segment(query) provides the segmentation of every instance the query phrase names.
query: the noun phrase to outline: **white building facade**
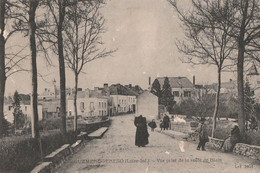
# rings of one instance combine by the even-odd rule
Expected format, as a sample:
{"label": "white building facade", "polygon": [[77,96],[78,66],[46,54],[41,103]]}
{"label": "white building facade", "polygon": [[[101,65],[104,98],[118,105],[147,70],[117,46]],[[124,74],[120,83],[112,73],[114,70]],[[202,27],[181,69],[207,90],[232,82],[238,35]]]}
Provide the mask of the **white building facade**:
{"label": "white building facade", "polygon": [[153,119],[157,119],[159,112],[159,102],[158,97],[153,94],[149,91],[144,91],[143,93],[138,96],[137,101],[137,108],[136,115],[142,115],[147,118],[147,120],[151,121]]}
{"label": "white building facade", "polygon": [[[78,116],[86,117],[89,116],[108,116],[108,99],[104,97],[89,97],[89,96],[84,94],[83,96],[78,96],[77,101],[77,112]],[[67,102],[68,116],[74,116],[74,103],[73,96],[71,97],[69,97]]]}
{"label": "white building facade", "polygon": [[135,112],[136,106],[136,96],[126,95],[110,95],[111,99],[112,97],[114,107],[115,107],[117,113],[124,113],[131,112]]}
{"label": "white building facade", "polygon": [[[7,104],[5,105],[4,106],[4,113],[5,117],[8,122],[13,123],[14,118],[13,111],[14,113],[14,108],[11,104]],[[30,121],[33,114],[33,109],[32,105],[28,104],[29,105],[25,104],[21,104],[20,107],[20,108],[22,111],[22,112],[26,117],[28,121]],[[39,120],[42,120],[43,118],[42,109],[42,105],[38,105],[38,114]]]}

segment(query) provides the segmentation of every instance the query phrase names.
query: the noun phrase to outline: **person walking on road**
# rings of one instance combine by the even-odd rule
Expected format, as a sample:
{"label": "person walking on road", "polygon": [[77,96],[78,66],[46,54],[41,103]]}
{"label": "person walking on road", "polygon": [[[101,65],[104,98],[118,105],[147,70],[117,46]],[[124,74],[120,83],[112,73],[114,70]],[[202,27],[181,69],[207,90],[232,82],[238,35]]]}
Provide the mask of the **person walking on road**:
{"label": "person walking on road", "polygon": [[149,134],[147,129],[147,125],[146,118],[141,115],[137,117],[135,117],[134,124],[137,127],[136,132],[135,141],[135,145],[139,147],[141,146],[144,147],[149,143],[148,140]]}
{"label": "person walking on road", "polygon": [[199,134],[199,143],[197,147],[197,150],[200,150],[201,147],[203,152],[204,150],[205,152],[205,146],[206,142],[210,141],[209,140],[207,131],[207,127],[205,123],[205,118],[202,117],[200,121],[200,124],[198,129],[196,130]]}
{"label": "person walking on road", "polygon": [[154,119],[149,123],[148,124],[148,125],[151,129],[152,133],[154,130],[157,126]]}
{"label": "person walking on road", "polygon": [[164,131],[165,129],[168,130],[169,129],[170,121],[170,119],[168,115],[166,113],[163,118],[164,127],[163,125]]}

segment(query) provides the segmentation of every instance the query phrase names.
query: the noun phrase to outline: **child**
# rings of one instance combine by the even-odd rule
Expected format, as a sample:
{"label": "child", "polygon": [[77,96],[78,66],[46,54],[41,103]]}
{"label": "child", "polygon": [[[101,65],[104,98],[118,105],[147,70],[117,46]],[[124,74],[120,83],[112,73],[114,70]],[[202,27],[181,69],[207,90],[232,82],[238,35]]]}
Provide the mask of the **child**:
{"label": "child", "polygon": [[163,130],[164,126],[164,122],[161,120],[160,119],[160,124],[161,132]]}
{"label": "child", "polygon": [[154,130],[157,126],[154,119],[153,118],[152,122],[148,123],[148,126],[151,127],[151,131],[155,131]]}

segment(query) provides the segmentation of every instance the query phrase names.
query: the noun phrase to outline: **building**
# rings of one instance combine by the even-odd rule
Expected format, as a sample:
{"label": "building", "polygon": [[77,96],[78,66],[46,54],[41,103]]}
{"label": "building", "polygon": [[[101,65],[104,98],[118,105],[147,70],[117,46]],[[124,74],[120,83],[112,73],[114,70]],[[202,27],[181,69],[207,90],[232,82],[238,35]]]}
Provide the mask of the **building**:
{"label": "building", "polygon": [[[96,116],[107,116],[109,115],[108,108],[108,98],[103,96],[102,96],[101,92],[100,92],[96,90],[91,90],[87,89],[84,91],[81,89],[78,90],[77,99],[77,113],[79,117]],[[74,115],[74,94],[71,94],[68,98],[67,102],[68,116],[69,117],[75,116]]]}
{"label": "building", "polygon": [[[192,82],[186,77],[168,77],[169,81],[172,91],[172,92],[174,96],[174,100],[175,100],[177,104],[182,102],[184,100],[191,98],[195,99],[194,90],[195,88]],[[164,81],[166,77],[159,77],[155,79],[156,81],[157,79],[160,84],[161,88],[163,88],[164,82]]]}
{"label": "building", "polygon": [[[20,94],[19,95],[21,100],[20,101],[20,108],[28,121],[30,121],[33,114],[33,107],[31,103],[31,100],[30,95]],[[13,123],[14,117],[13,113],[14,111],[13,103],[12,99],[7,99],[9,100],[5,100],[4,109],[4,114],[6,119],[11,123]],[[38,104],[38,114],[39,120],[42,120],[43,118],[42,109],[42,105],[40,104]]]}
{"label": "building", "polygon": [[[224,101],[229,101],[231,97],[232,98],[236,98],[238,94],[237,89],[237,81],[231,79],[227,82],[223,82],[221,83],[220,94],[220,100],[226,102]],[[205,85],[206,91],[207,94],[211,95],[215,95],[217,93],[217,89],[218,85],[217,83],[214,83],[210,85]]]}
{"label": "building", "polygon": [[158,97],[153,94],[149,91],[146,90],[141,94],[138,96],[137,101],[137,110],[136,114],[138,115],[142,115],[146,117],[147,119],[147,120],[151,121],[152,119],[156,119],[158,118],[159,110],[159,101]]}
{"label": "building", "polygon": [[53,118],[57,118],[59,116],[60,106],[60,100],[58,99],[53,99],[49,100],[39,101],[40,104],[42,104],[42,109],[43,119]]}
{"label": "building", "polygon": [[40,95],[39,93],[38,99],[41,100],[50,100],[59,98],[60,91],[58,87],[57,89],[56,81],[55,78],[52,82],[53,86],[52,84],[52,87],[46,88],[44,90]]}
{"label": "building", "polygon": [[136,110],[136,99],[139,94],[135,92],[129,88],[124,86],[120,84],[114,84],[109,87],[109,95],[112,99],[112,108],[116,114],[126,113],[135,112]]}

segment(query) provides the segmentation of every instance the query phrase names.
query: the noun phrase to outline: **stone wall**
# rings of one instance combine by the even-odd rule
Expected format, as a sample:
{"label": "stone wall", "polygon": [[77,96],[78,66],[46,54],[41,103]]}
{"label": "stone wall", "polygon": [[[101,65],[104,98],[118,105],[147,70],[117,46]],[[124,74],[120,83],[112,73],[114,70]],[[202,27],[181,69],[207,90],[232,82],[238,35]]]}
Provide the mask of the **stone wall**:
{"label": "stone wall", "polygon": [[209,137],[209,142],[206,144],[212,148],[213,148],[217,150],[222,150],[222,145],[223,147],[224,140],[215,138]]}
{"label": "stone wall", "polygon": [[[250,158],[257,160],[260,160],[260,146],[249,145],[247,144],[241,143],[237,143],[234,148],[233,151],[234,153],[249,157]],[[211,148],[216,150],[220,150],[223,151],[222,144],[223,146],[224,140],[215,138],[209,137],[209,141],[206,145]],[[194,132],[190,132],[192,133],[189,133],[188,140],[190,141],[194,141],[198,142],[199,141],[199,137],[198,133]]]}
{"label": "stone wall", "polygon": [[257,146],[240,143],[237,143],[234,148],[233,151],[233,152],[241,155],[246,156],[253,159],[258,160],[260,160],[260,146]]}
{"label": "stone wall", "polygon": [[[224,142],[225,141],[220,139],[209,137],[209,142],[206,143],[207,146],[214,149],[220,150]],[[191,132],[190,134],[189,132],[188,140],[193,141],[199,142],[199,134],[196,132]]]}
{"label": "stone wall", "polygon": [[193,128],[192,130],[192,127],[191,127],[189,122],[185,123],[179,122],[171,122],[171,130],[180,132],[184,133],[188,133],[192,132]]}
{"label": "stone wall", "polygon": [[197,141],[198,143],[199,139],[199,134],[195,132],[191,132],[187,135],[189,135],[188,138],[188,140],[193,141]]}

